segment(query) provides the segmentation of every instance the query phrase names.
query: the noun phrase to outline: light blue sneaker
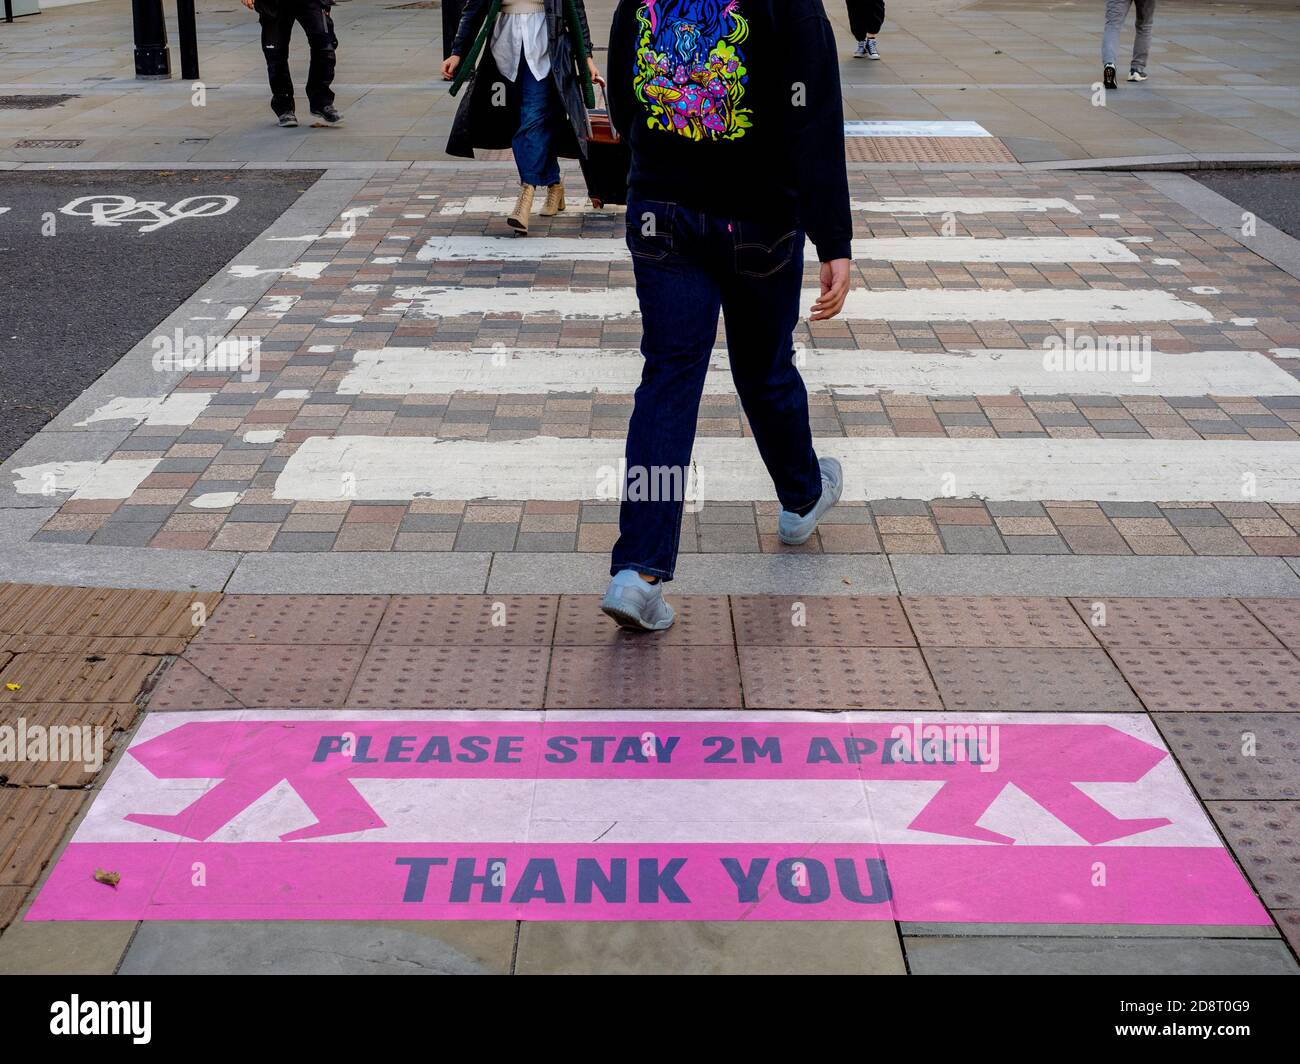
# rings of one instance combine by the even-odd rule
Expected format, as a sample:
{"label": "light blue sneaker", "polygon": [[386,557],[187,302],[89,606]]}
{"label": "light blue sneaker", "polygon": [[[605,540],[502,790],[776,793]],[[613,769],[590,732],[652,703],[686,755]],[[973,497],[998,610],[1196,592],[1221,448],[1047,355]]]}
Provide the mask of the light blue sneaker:
{"label": "light blue sneaker", "polygon": [[783,509],[780,513],[778,523],[778,534],[781,541],[788,545],[800,545],[807,541],[816,529],[819,519],[840,500],[843,488],[843,475],[840,463],[835,458],[824,458],[819,460],[822,482],[822,495],[813,509],[805,517]]}
{"label": "light blue sneaker", "polygon": [[652,583],[643,580],[635,570],[621,570],[612,578],[600,608],[624,629],[651,631],[663,631],[674,623],[675,613],[663,598],[663,580]]}

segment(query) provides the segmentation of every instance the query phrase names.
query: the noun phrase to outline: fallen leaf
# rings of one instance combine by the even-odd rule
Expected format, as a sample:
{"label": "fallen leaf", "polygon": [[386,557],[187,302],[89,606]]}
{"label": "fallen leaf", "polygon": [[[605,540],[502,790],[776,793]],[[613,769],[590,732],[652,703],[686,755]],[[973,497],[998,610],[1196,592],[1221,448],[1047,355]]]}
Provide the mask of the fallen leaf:
{"label": "fallen leaf", "polygon": [[116,888],[120,880],[120,873],[107,871],[100,869],[96,869],[93,876],[94,880],[96,881]]}
{"label": "fallen leaf", "polygon": [[21,690],[21,684],[20,684],[10,682],[5,685],[7,690],[12,691],[17,691]]}

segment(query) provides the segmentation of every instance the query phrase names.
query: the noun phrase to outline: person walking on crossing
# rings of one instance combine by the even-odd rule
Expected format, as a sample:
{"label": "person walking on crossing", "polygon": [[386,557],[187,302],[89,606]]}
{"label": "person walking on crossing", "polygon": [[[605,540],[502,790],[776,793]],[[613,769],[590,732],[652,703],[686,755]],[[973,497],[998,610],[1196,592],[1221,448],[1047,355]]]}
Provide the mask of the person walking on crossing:
{"label": "person walking on crossing", "polygon": [[1149,56],[1156,5],[1156,0],[1106,0],[1105,24],[1102,44],[1103,66],[1103,83],[1106,89],[1111,90],[1118,88],[1115,66],[1120,33],[1130,6],[1136,5],[1136,31],[1128,81],[1139,82],[1147,80],[1146,68]]}
{"label": "person walking on crossing", "polygon": [[885,16],[885,0],[847,0],[847,6],[851,31],[857,43],[854,58],[866,58],[877,60],[881,59],[877,44],[877,37],[882,27]]}
{"label": "person walking on crossing", "polygon": [[306,86],[306,93],[311,114],[319,119],[318,125],[335,126],[342,122],[342,116],[334,105],[335,97],[331,87],[335,72],[338,41],[330,12],[335,0],[241,0],[244,6],[258,14],[261,31],[261,46],[265,57],[272,96],[271,106],[281,127],[292,128],[299,126],[288,58],[289,43],[295,22],[301,25],[308,39],[310,50],[310,64]]}
{"label": "person walking on crossing", "polygon": [[540,215],[553,216],[566,208],[558,158],[582,154],[590,128],[587,109],[594,106],[592,83],[601,77],[592,55],[589,26],[583,0],[467,0],[449,56],[442,65],[442,77],[450,82],[453,96],[468,81],[469,90],[457,109],[447,147],[448,154],[472,159],[475,149],[512,149],[520,180],[520,192],[506,222],[519,234],[526,235],[537,189],[546,189]]}
{"label": "person walking on crossing", "polygon": [[[846,169],[842,103],[834,34],[821,0],[620,0],[613,19],[608,58],[610,117],[631,150],[626,229],[642,323],[643,369],[628,430],[619,524],[602,609],[625,629],[664,630],[675,620],[662,588],[675,574],[685,497],[692,484],[692,456],[698,411],[722,312],[733,382],[780,504],[777,534],[785,544],[804,544],[842,492],[842,472],[835,458],[818,458],[813,445],[805,385],[794,363],[792,334],[800,316],[805,238],[811,239],[820,261],[820,290],[811,305],[811,321],[838,315],[849,292],[852,227]],[[701,469],[705,491],[714,473]]]}

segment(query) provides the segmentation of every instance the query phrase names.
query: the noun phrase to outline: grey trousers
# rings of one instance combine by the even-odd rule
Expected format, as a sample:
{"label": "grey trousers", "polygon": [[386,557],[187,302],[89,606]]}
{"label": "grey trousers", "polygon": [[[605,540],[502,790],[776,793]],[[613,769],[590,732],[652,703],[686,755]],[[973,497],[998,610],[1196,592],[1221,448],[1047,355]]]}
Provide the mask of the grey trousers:
{"label": "grey trousers", "polygon": [[1130,69],[1145,73],[1149,54],[1156,4],[1156,0],[1106,0],[1106,16],[1102,47],[1103,65],[1115,66],[1120,32],[1130,6],[1136,3],[1136,33]]}

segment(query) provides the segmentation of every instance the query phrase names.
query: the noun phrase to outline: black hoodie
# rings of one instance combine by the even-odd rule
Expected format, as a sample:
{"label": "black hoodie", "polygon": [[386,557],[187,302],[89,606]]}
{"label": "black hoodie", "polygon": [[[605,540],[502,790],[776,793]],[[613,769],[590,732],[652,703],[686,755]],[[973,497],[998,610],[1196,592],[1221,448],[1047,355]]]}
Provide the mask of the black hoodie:
{"label": "black hoodie", "polygon": [[820,0],[620,0],[613,19],[608,60],[609,102],[612,122],[631,148],[630,194],[639,198],[674,202],[724,218],[777,220],[787,217],[804,227],[823,261],[850,257],[852,228],[847,183],[838,61],[833,32]]}

